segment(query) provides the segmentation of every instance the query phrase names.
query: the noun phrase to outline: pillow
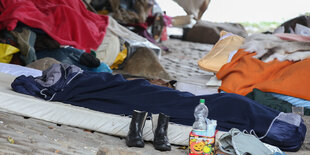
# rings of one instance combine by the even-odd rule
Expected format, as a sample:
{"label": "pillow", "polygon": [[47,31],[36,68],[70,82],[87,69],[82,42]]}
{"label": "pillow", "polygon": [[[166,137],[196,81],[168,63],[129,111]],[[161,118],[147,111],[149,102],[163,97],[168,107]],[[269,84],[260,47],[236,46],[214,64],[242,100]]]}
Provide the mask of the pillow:
{"label": "pillow", "polygon": [[220,33],[220,37],[221,36],[219,40],[214,46],[208,54],[207,54],[201,59],[198,62],[199,67],[204,70],[216,73],[217,72],[219,71],[222,66],[228,62],[228,60],[230,52],[240,49],[238,48],[243,44],[244,38],[239,36],[222,30]]}

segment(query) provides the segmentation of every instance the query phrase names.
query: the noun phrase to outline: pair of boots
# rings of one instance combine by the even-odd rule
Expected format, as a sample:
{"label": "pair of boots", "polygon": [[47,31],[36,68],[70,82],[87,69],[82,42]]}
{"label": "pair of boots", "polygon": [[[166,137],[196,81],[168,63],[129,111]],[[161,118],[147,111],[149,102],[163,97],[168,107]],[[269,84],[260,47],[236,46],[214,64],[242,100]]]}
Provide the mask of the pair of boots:
{"label": "pair of boots", "polygon": [[[135,110],[132,116],[132,119],[130,125],[128,134],[126,138],[126,145],[130,147],[144,147],[144,143],[142,135],[143,130],[146,119],[148,113],[143,111],[137,111]],[[153,126],[154,139],[153,144],[156,150],[165,151],[169,151],[171,150],[171,146],[169,142],[168,141],[167,132],[169,120],[169,116],[162,114],[164,113],[160,113],[157,120],[152,116],[152,128]]]}

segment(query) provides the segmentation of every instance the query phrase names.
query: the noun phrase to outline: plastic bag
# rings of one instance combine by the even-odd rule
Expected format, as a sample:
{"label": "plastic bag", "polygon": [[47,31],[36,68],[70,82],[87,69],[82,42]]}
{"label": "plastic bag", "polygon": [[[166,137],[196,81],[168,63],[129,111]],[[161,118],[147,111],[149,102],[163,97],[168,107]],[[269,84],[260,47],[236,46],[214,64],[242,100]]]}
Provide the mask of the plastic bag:
{"label": "plastic bag", "polygon": [[21,51],[17,48],[8,44],[4,44],[0,43],[0,62],[5,63],[9,63],[11,60],[13,56],[13,54],[18,52]]}
{"label": "plastic bag", "polygon": [[123,49],[117,56],[114,62],[110,67],[112,69],[118,69],[120,64],[121,64],[123,63],[127,56],[127,48],[124,44],[123,47]]}

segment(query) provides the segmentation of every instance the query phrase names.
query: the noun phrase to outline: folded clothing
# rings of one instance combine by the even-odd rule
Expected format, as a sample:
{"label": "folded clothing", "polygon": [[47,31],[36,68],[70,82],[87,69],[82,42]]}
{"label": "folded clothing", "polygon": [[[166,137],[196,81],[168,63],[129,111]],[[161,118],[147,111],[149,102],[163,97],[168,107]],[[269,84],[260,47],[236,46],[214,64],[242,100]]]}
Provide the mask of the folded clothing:
{"label": "folded clothing", "polygon": [[[281,99],[279,100],[283,100],[287,102],[288,102],[294,106],[299,107],[304,107],[309,109],[310,111],[310,101],[308,100],[306,100],[290,96],[280,94],[274,93],[269,93],[276,98]],[[310,112],[309,113],[310,115]]]}
{"label": "folded clothing", "polygon": [[[303,100],[298,98],[296,98],[289,96],[273,93],[263,92],[257,89],[253,89],[253,91],[245,96],[255,101],[268,107],[272,108],[281,112],[290,113],[292,112],[292,106],[293,106],[295,102],[303,102],[307,103],[308,107],[310,105],[310,101]],[[310,109],[305,108],[304,111],[304,115],[310,115]],[[288,99],[290,100],[287,100]]]}

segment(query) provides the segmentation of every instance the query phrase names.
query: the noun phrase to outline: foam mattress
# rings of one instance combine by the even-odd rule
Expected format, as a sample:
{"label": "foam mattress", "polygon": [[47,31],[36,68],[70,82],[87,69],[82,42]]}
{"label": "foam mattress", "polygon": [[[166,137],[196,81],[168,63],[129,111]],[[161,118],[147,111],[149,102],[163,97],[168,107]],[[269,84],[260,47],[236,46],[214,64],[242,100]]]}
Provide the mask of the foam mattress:
{"label": "foam mattress", "polygon": [[[127,135],[131,118],[124,116],[106,113],[96,111],[59,102],[53,102],[47,101],[30,96],[14,92],[10,86],[15,78],[15,76],[3,73],[0,73],[0,110],[3,111],[20,115],[30,117],[55,123],[59,124],[63,124],[71,126],[95,131],[112,135],[123,137]],[[168,129],[168,136],[170,144],[183,145],[188,145],[188,138],[191,128],[190,126],[181,125],[172,123],[170,123]],[[153,141],[152,125],[151,120],[147,120],[144,127],[143,136],[144,140],[149,141]]]}

